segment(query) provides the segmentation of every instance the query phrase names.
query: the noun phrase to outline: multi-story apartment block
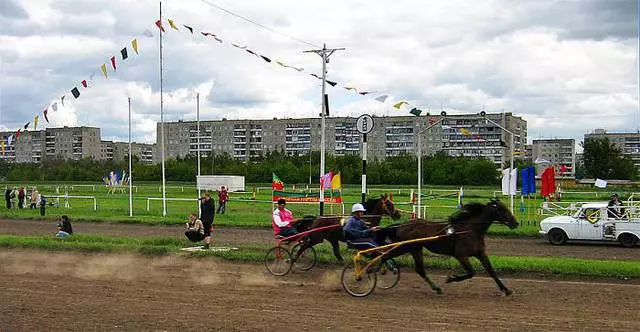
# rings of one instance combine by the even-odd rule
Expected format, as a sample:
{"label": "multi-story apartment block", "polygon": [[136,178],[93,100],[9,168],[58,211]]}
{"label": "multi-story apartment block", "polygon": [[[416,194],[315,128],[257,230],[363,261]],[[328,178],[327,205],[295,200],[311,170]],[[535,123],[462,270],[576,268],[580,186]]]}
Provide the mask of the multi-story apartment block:
{"label": "multi-story apartment block", "polygon": [[[0,158],[12,162],[33,162],[38,163],[47,158],[55,158],[75,160],[86,158],[106,160],[113,160],[124,159],[128,154],[128,143],[107,141],[100,140],[100,129],[92,127],[64,127],[62,128],[47,128],[43,130],[21,132],[19,138],[15,139],[15,133],[4,132],[0,133],[1,137],[5,140],[5,153]],[[146,163],[153,164],[154,158],[155,144],[132,143],[133,154]],[[11,144],[7,144],[8,136],[12,136]]]}
{"label": "multi-story apartment block", "polygon": [[590,137],[608,137],[611,142],[614,143],[616,147],[620,149],[623,155],[627,156],[632,159],[635,165],[640,173],[640,133],[608,133],[603,129],[595,129],[592,133],[583,135],[585,140]]}
{"label": "multi-story apartment block", "polygon": [[[485,119],[476,115],[460,115],[448,116],[441,122],[441,116],[415,116],[374,117],[374,130],[368,134],[368,156],[381,159],[386,157],[417,153],[418,135],[421,131],[422,154],[431,155],[441,151],[451,156],[476,156],[488,158],[497,164],[509,160],[509,134]],[[226,153],[240,160],[247,160],[264,155],[267,151],[282,151],[288,155],[301,155],[320,150],[321,130],[321,118],[289,119],[274,119],[268,120],[232,120],[200,121],[200,143],[201,155]],[[326,118],[326,152],[336,155],[360,154],[362,136],[355,128],[356,118]],[[164,124],[165,135],[165,159],[197,154],[197,130],[195,121],[179,121]],[[524,158],[526,139],[526,121],[509,113],[487,114],[487,117],[514,133],[514,153],[516,158]],[[159,122],[157,128],[158,138],[157,142],[161,142]],[[158,162],[161,157],[159,153],[155,155]]]}
{"label": "multi-story apartment block", "polygon": [[546,167],[550,166],[554,167],[556,174],[560,176],[575,176],[576,160],[575,139],[541,139],[539,140],[533,140],[532,157],[534,161],[539,158],[547,161],[550,163],[536,164],[536,171],[539,176]]}

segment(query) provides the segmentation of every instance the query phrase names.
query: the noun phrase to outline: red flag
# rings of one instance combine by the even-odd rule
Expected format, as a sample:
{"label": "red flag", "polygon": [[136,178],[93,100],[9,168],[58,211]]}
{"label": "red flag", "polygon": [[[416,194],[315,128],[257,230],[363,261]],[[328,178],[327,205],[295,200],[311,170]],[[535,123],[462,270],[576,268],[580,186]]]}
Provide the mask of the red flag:
{"label": "red flag", "polygon": [[284,189],[284,185],[282,181],[274,174],[276,173],[271,173],[273,174],[272,179],[272,189],[274,190],[283,191]]}
{"label": "red flag", "polygon": [[564,173],[568,171],[568,169],[565,165],[561,165],[561,173]]}
{"label": "red flag", "polygon": [[544,171],[541,177],[541,185],[542,183],[541,196],[546,197],[554,193],[555,193],[555,172],[553,167],[549,167],[544,170]]}
{"label": "red flag", "polygon": [[21,131],[21,129],[19,129],[16,133],[16,140],[20,137]]}
{"label": "red flag", "polygon": [[84,80],[81,82],[84,88],[87,88],[88,84],[87,86],[87,82],[88,81]]}
{"label": "red flag", "polygon": [[48,109],[45,109],[43,112],[45,119],[47,122],[48,124],[49,122],[47,115],[48,113]]}
{"label": "red flag", "polygon": [[116,62],[115,56],[112,56],[110,60],[111,60],[111,63],[114,71],[116,71],[116,64],[115,60]]}
{"label": "red flag", "polygon": [[160,20],[157,20],[155,23],[155,24],[162,32],[166,32],[165,31]]}

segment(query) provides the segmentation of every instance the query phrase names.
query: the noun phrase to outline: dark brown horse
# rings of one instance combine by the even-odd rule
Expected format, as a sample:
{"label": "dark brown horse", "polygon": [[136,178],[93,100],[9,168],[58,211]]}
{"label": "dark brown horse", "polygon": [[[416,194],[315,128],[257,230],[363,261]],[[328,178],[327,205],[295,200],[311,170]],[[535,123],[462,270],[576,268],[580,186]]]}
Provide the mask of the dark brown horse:
{"label": "dark brown horse", "polygon": [[[298,251],[294,257],[298,257],[303,251],[320,243],[326,240],[332,245],[333,251],[335,256],[340,262],[344,261],[339,250],[339,242],[344,241],[344,237],[342,227],[335,227],[310,233],[304,240]],[[366,211],[363,219],[372,226],[378,226],[383,215],[389,216],[394,220],[400,218],[400,213],[396,210],[392,201],[387,198],[387,195],[381,195],[380,198],[372,199],[367,200],[364,205]],[[302,232],[316,228],[335,225],[340,225],[343,218],[348,218],[348,216],[323,216],[315,218],[306,217],[297,223],[297,228],[298,232]]]}
{"label": "dark brown horse", "polygon": [[422,219],[415,219],[401,225],[394,225],[381,229],[377,235],[378,241],[388,238],[393,242],[450,234],[439,239],[428,241],[418,244],[403,245],[389,253],[388,258],[399,256],[406,253],[411,253],[415,263],[415,270],[431,287],[435,291],[441,294],[441,289],[432,282],[426,274],[424,267],[423,247],[434,253],[455,257],[465,270],[466,274],[449,276],[446,281],[447,283],[465,280],[473,277],[475,272],[469,260],[470,256],[477,258],[505,295],[511,295],[512,291],[506,287],[496,274],[485,251],[485,234],[492,223],[504,224],[512,229],[517,227],[518,223],[513,215],[504,204],[496,200],[491,200],[488,204],[474,203],[467,204],[449,218],[448,223],[430,223]]}

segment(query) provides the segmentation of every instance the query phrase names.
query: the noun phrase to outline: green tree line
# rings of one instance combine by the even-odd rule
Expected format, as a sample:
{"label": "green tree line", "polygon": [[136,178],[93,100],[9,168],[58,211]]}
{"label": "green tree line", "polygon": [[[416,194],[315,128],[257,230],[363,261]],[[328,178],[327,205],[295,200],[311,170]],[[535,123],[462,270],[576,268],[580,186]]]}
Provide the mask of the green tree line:
{"label": "green tree line", "polygon": [[[262,157],[246,162],[239,161],[226,154],[201,159],[201,175],[243,175],[247,183],[260,183],[271,182],[273,172],[285,183],[318,183],[320,156],[319,152],[298,156],[288,156],[281,152],[271,152]],[[11,181],[99,181],[111,171],[128,170],[128,160],[100,160],[84,159],[79,161],[55,159],[46,159],[39,163],[8,163],[0,160],[0,179]],[[423,178],[425,184],[448,185],[493,185],[499,183],[499,173],[493,163],[485,159],[462,157],[451,157],[440,154],[423,158]],[[402,155],[379,160],[369,160],[367,164],[367,179],[369,184],[417,184],[417,157],[413,155]],[[362,163],[360,156],[338,156],[328,155],[326,159],[326,171],[342,172],[342,183],[351,184],[361,183]],[[166,160],[165,164],[166,180],[171,181],[181,181],[194,182],[197,171],[197,157],[188,157]],[[134,158],[133,167],[133,181],[157,181],[161,179],[161,164],[147,165]]]}

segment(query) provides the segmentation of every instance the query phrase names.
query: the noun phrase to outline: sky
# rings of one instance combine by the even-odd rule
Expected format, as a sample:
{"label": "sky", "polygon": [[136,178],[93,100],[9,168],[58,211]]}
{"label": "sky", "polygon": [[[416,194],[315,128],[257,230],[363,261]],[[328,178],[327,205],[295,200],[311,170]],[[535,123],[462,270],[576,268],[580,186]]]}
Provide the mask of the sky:
{"label": "sky", "polygon": [[[163,100],[165,121],[196,120],[196,93],[200,94],[200,120],[319,117],[321,98],[321,82],[309,75],[321,73],[322,60],[317,54],[303,52],[323,47],[343,49],[330,56],[328,79],[340,83],[335,87],[327,86],[332,116],[387,115],[408,115],[411,107],[452,114],[485,112],[510,112],[527,120],[529,140],[541,138],[573,138],[581,142],[584,134],[600,127],[610,132],[637,132],[640,125],[638,91],[638,7],[637,0],[484,0],[419,0],[413,1],[349,0],[304,1],[284,0],[167,0],[163,1]],[[39,114],[39,127],[100,126],[103,139],[128,140],[128,97],[132,106],[132,140],[153,143],[156,138],[156,122],[160,121],[159,29],[153,24],[159,17],[159,2],[154,0],[0,0],[0,130],[16,131]],[[229,43],[246,47],[271,59],[304,69],[300,71],[266,62]],[[345,85],[373,93],[363,96],[343,89]],[[197,33],[201,31],[215,33],[223,43]],[[134,55],[130,42],[138,39],[140,55]],[[395,109],[392,104],[406,99],[411,106]],[[127,46],[129,58],[123,61],[119,51]],[[390,96],[383,104],[373,99],[382,94]],[[172,30],[165,19],[172,19],[180,30]],[[81,94],[75,100],[70,91],[77,86]],[[101,64],[107,64],[108,79],[100,71]],[[42,111],[48,107],[49,124],[44,121]],[[110,58],[116,55],[116,72],[111,67]],[[83,88],[80,81],[89,80],[89,88]],[[194,27],[193,36],[182,24]],[[64,108],[60,103],[60,96],[66,95]],[[152,31],[153,37],[144,36],[144,30]],[[50,108],[57,101],[57,112]]]}

